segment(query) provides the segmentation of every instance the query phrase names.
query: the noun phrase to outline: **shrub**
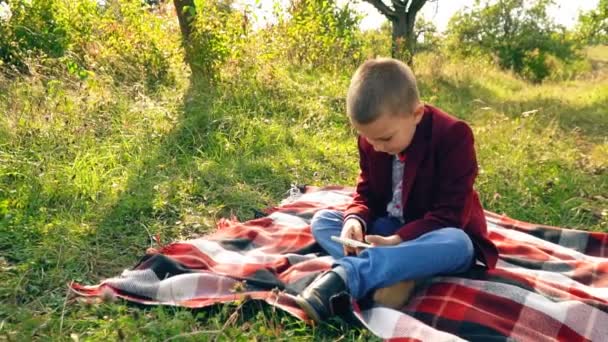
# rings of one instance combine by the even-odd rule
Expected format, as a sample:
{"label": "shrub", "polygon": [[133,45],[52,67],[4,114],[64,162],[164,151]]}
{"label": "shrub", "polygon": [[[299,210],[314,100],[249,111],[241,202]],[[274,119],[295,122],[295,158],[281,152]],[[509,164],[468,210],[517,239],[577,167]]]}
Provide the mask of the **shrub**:
{"label": "shrub", "polygon": [[358,64],[361,57],[360,51],[361,43],[358,37],[358,25],[361,18],[347,4],[343,7],[339,7],[335,0],[297,0],[292,2],[287,16],[280,16],[277,33],[282,37],[275,42],[282,45],[288,60],[294,64],[307,67],[316,68],[326,66],[335,67],[345,64]]}
{"label": "shrub", "polygon": [[585,43],[594,45],[601,44],[608,44],[608,0],[600,0],[597,8],[580,14],[578,19],[578,23],[576,29],[576,33],[579,39]]}
{"label": "shrub", "polygon": [[28,61],[35,58],[42,59],[60,57],[64,55],[69,44],[66,24],[58,17],[58,2],[51,0],[15,0],[9,5],[5,2],[1,2],[4,15],[0,19],[0,63],[4,71],[15,71],[21,73],[29,73],[30,69]]}
{"label": "shrub", "polygon": [[171,70],[171,64],[179,46],[175,35],[165,32],[172,28],[158,15],[150,11],[149,6],[135,0],[108,0],[102,3],[94,0],[18,0],[2,7],[11,12],[9,16],[5,16],[3,25],[0,25],[0,61],[3,72],[32,74],[38,70],[50,75],[62,73],[68,73],[80,78],[85,78],[95,73],[102,73],[111,76],[117,83],[144,83],[147,87],[152,88],[159,84],[171,84],[174,76]]}
{"label": "shrub", "polygon": [[511,69],[526,78],[538,83],[552,73],[548,60],[549,56],[565,61],[572,61],[578,58],[579,47],[562,26],[555,24],[547,14],[547,8],[551,0],[538,0],[529,3],[522,0],[502,0],[492,4],[486,1],[484,5],[478,3],[471,10],[458,12],[450,21],[448,28],[447,50],[453,53],[466,56],[475,55],[489,55],[495,57],[502,69]]}
{"label": "shrub", "polygon": [[203,0],[198,2],[190,40],[186,47],[193,71],[200,76],[210,79],[218,78],[219,67],[223,65],[225,61],[232,57],[238,57],[243,45],[247,43],[247,34],[249,30],[249,22],[245,14],[233,9],[227,4],[211,0]]}

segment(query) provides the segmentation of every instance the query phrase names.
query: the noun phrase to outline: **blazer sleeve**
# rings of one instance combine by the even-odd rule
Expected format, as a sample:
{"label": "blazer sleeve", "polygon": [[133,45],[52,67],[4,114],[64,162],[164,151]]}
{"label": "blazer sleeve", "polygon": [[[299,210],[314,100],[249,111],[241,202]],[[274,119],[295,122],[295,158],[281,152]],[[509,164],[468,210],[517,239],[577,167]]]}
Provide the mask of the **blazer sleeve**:
{"label": "blazer sleeve", "polygon": [[445,133],[437,148],[437,172],[434,176],[438,181],[437,193],[433,195],[434,201],[430,209],[422,218],[410,222],[399,229],[397,233],[403,241],[414,239],[426,233],[439,228],[449,227],[464,228],[469,221],[472,195],[474,182],[478,172],[478,167],[475,154],[473,133],[467,124],[459,121],[451,127]]}
{"label": "blazer sleeve", "polygon": [[366,153],[362,146],[363,137],[359,136],[358,141],[360,172],[357,181],[356,190],[352,202],[348,205],[344,215],[345,219],[353,216],[361,220],[365,228],[370,221],[370,210],[369,206],[370,190],[368,166]]}

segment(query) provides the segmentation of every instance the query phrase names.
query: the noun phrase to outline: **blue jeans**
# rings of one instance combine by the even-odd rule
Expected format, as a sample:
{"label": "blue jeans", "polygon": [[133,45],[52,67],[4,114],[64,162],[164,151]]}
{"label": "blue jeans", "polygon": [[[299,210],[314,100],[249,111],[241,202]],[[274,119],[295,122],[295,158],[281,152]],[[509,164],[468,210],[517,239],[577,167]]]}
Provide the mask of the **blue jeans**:
{"label": "blue jeans", "polygon": [[[332,267],[341,266],[346,270],[348,288],[352,297],[359,300],[372,290],[392,285],[400,281],[419,279],[439,275],[446,275],[467,271],[472,264],[474,256],[474,250],[472,242],[468,235],[461,229],[455,228],[443,228],[422,235],[415,239],[403,242],[393,246],[379,246],[363,250],[358,256],[345,256],[342,245],[330,239],[332,235],[340,236],[343,224],[343,212],[334,210],[321,210],[313,216],[311,223],[312,232],[315,239],[323,249],[336,259]],[[377,219],[368,230],[368,234],[387,235],[393,234],[402,225],[397,219],[387,217]]]}

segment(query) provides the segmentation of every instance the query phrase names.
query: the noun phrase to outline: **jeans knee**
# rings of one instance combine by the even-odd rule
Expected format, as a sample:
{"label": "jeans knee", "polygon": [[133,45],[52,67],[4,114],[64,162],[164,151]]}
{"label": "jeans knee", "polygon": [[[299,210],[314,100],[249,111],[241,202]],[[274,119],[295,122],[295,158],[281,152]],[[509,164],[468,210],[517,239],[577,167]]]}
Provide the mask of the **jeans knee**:
{"label": "jeans knee", "polygon": [[341,212],[334,210],[327,209],[323,209],[316,212],[313,216],[311,220],[311,229],[313,236],[318,237],[321,232],[330,228],[332,228],[337,224],[342,224]]}
{"label": "jeans knee", "polygon": [[461,255],[463,258],[463,262],[469,262],[474,253],[474,247],[470,237],[461,229],[457,228],[444,228],[445,233],[449,236],[449,244],[457,255]]}
{"label": "jeans knee", "polygon": [[311,226],[318,226],[319,223],[324,221],[331,220],[335,217],[336,212],[335,210],[325,209],[321,209],[314,214],[311,220]]}

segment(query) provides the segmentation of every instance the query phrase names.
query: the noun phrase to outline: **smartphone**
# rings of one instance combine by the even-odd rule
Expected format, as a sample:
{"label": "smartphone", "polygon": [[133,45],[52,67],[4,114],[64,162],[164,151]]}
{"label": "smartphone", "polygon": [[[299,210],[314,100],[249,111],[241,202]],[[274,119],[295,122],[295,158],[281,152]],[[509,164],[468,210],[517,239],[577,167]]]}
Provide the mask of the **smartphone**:
{"label": "smartphone", "polygon": [[331,239],[344,245],[349,247],[356,248],[367,248],[374,247],[370,244],[349,238],[344,238],[337,236],[331,236]]}

